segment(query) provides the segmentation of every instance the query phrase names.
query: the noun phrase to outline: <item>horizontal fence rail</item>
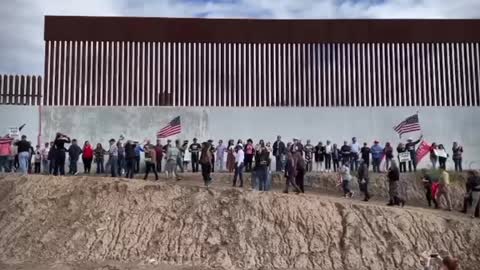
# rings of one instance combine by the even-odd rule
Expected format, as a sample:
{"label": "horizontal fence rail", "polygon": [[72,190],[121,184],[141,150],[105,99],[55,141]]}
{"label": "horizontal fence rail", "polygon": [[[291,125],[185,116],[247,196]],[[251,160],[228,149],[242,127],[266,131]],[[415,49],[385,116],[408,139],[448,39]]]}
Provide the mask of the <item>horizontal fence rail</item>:
{"label": "horizontal fence rail", "polygon": [[46,41],[45,52],[45,76],[43,96],[45,105],[70,106],[204,106],[269,107],[285,106],[294,107],[353,107],[420,106],[480,106],[479,42],[454,43],[215,43],[167,42],[87,41]]}
{"label": "horizontal fence rail", "polygon": [[41,98],[43,86],[42,81],[42,77],[38,76],[12,75],[0,75],[0,104],[5,105],[40,105],[42,102]]}

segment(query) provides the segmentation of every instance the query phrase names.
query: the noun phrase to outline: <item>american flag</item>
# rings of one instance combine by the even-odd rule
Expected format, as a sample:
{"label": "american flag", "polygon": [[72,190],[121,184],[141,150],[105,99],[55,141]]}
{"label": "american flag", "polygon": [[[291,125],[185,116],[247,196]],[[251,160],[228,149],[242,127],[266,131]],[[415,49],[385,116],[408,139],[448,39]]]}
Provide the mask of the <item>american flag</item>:
{"label": "american flag", "polygon": [[165,138],[181,133],[181,125],[180,116],[178,116],[172,120],[168,125],[163,128],[158,132],[157,133],[157,138]]}
{"label": "american flag", "polygon": [[416,114],[409,117],[403,121],[398,125],[395,128],[394,126],[394,130],[399,134],[400,138],[403,134],[415,131],[420,131],[421,129],[419,122],[418,114]]}

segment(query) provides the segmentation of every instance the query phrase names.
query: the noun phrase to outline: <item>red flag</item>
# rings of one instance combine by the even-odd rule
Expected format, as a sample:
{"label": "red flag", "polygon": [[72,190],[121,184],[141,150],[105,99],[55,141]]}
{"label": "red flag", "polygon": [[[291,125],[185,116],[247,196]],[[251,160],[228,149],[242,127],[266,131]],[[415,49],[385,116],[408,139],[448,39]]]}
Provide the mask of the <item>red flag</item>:
{"label": "red flag", "polygon": [[431,145],[425,141],[422,141],[416,151],[416,160],[418,164],[430,151],[431,147]]}

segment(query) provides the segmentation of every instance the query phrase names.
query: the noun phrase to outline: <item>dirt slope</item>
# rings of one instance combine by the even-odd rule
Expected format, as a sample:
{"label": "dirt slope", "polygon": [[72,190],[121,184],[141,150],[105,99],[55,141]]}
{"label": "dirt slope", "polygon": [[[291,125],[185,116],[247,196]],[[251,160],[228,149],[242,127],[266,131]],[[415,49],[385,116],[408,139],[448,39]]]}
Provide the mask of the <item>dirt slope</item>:
{"label": "dirt slope", "polygon": [[[315,195],[301,195],[252,192],[222,187],[207,189],[193,185],[183,185],[85,177],[62,178],[31,176],[27,177],[0,177],[0,261],[9,264],[50,261],[69,262],[77,264],[110,260],[128,263],[137,261],[204,268],[243,269],[416,269],[420,267],[418,254],[432,247],[442,252],[447,251],[461,257],[464,269],[477,269],[480,264],[480,222],[454,214],[417,208],[398,209]],[[113,267],[97,269],[123,269]]]}

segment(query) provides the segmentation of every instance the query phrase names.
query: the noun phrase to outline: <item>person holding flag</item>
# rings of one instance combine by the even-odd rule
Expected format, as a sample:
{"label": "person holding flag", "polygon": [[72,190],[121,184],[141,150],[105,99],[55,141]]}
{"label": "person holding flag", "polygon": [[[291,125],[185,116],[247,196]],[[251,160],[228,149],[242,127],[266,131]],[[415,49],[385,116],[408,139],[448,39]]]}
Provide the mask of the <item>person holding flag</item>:
{"label": "person holding flag", "polygon": [[422,134],[419,139],[415,141],[411,138],[408,139],[406,144],[405,145],[406,150],[410,153],[411,159],[408,163],[409,172],[412,172],[412,166],[415,173],[417,168],[416,146],[423,138],[423,134]]}

